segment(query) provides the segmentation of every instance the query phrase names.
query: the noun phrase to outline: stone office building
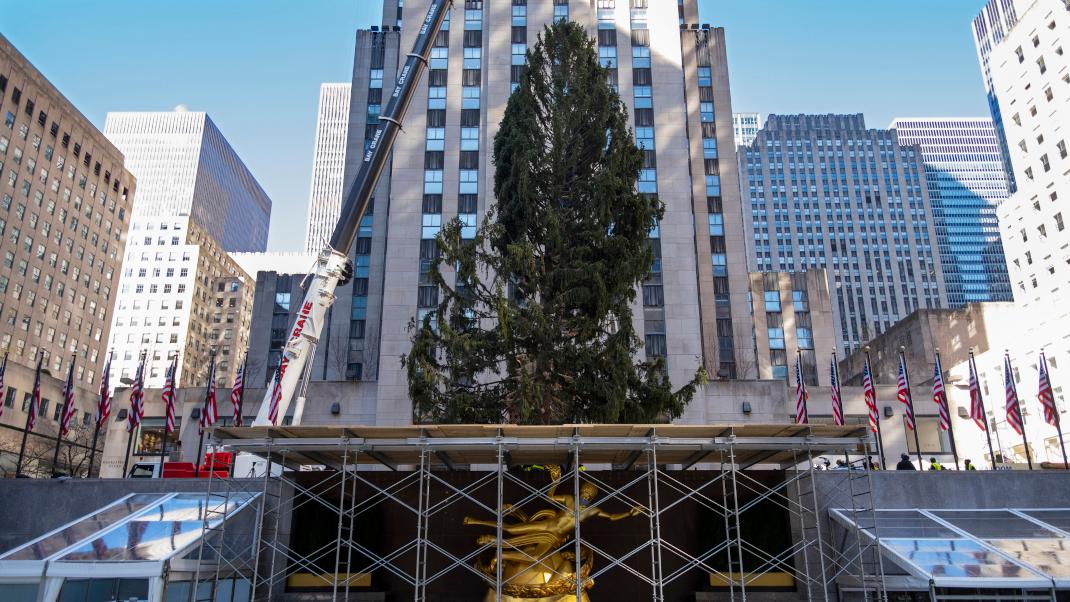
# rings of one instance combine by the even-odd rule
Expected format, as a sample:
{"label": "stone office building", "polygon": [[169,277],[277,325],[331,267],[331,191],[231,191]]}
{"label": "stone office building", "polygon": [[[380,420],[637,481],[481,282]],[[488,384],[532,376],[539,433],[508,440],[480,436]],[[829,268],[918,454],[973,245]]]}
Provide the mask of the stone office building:
{"label": "stone office building", "polygon": [[45,371],[42,397],[51,402],[41,407],[35,431],[55,436],[59,415],[55,410],[66,375],[73,361],[77,412],[76,425],[89,424],[108,348],[109,333],[136,182],[125,166],[124,157],[4,36],[0,36],[0,205],[0,351],[7,354],[9,364],[0,417],[0,465],[6,471],[15,464],[9,453],[14,442],[15,455],[25,422],[36,359],[40,354]]}

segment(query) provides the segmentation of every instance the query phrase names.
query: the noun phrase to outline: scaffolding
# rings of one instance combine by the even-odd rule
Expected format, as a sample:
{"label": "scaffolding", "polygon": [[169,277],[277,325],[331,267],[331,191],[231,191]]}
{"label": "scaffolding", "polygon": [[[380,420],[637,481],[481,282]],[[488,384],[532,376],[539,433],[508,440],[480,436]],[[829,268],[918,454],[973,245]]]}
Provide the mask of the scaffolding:
{"label": "scaffolding", "polygon": [[[212,434],[216,446],[257,457],[259,478],[210,478],[209,496],[256,496],[257,526],[245,550],[212,548],[234,542],[213,530],[225,529],[225,522],[205,520],[202,548],[206,557],[219,558],[214,574],[196,574],[194,589],[212,596],[219,579],[246,579],[252,600],[275,602],[295,590],[314,600],[437,599],[514,600],[519,585],[503,572],[503,557],[525,552],[510,542],[507,532],[524,508],[538,507],[583,518],[582,496],[601,491],[594,505],[625,507],[631,513],[610,529],[607,522],[575,520],[567,542],[530,562],[541,563],[551,555],[569,559],[571,566],[546,569],[546,581],[568,585],[570,599],[604,598],[602,587],[626,589],[628,599],[760,600],[769,591],[793,591],[799,600],[840,600],[842,583],[850,584],[853,599],[885,601],[880,553],[871,537],[832,537],[827,514],[832,502],[859,525],[876,525],[867,462],[874,441],[865,428],[822,425],[584,425],[574,426],[445,425],[400,427],[302,427],[218,428]],[[814,480],[825,456],[848,459],[841,481],[850,503],[819,491]],[[321,532],[319,539],[309,538],[309,523]],[[479,515],[471,524],[463,519],[464,513]],[[472,598],[457,592],[465,588],[478,594]]]}

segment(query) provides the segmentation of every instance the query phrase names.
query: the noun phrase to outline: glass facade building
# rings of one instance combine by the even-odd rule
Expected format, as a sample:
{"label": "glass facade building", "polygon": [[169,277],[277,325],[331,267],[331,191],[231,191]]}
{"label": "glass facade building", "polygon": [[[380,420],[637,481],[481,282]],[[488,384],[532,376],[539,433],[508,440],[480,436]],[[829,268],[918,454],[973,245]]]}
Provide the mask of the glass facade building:
{"label": "glass facade building", "polygon": [[901,144],[919,145],[926,172],[927,183],[950,307],[958,307],[972,302],[1011,301],[1013,297],[995,210],[1008,197],[1007,181],[996,131],[989,118],[896,118],[890,126],[896,130]]}

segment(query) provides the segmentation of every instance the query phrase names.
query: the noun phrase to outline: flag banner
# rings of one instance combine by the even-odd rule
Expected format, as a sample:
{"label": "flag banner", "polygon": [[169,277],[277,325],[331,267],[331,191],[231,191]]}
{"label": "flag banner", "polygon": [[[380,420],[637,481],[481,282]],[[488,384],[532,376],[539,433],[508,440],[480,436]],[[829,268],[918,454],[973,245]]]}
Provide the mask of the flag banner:
{"label": "flag banner", "polygon": [[[4,384],[5,380],[5,376],[7,363],[7,355],[6,352],[2,364],[0,364],[0,392],[6,391]],[[0,401],[0,417],[2,417],[4,408],[4,404]]]}
{"label": "flag banner", "polygon": [[970,413],[970,417],[982,431],[987,431],[987,417],[985,413],[983,398],[977,373],[974,358],[971,352],[969,360],[969,387],[971,403]]}
{"label": "flag banner", "polygon": [[808,416],[807,405],[808,395],[802,374],[801,361],[801,356],[796,363],[796,380],[797,384],[796,397],[796,424],[808,424]]}
{"label": "flag banner", "polygon": [[1054,394],[1049,375],[1045,354],[1041,351],[1039,363],[1039,385],[1038,394],[1039,400],[1043,408],[1045,421],[1049,424],[1056,427],[1060,427],[1060,417],[1058,409],[1055,402]]}
{"label": "flag banner", "polygon": [[28,432],[32,432],[35,428],[37,415],[39,411],[41,400],[41,369],[42,359],[39,357],[36,368],[34,381],[30,401],[28,418],[26,428]]}
{"label": "flag banner", "polygon": [[61,436],[65,436],[68,434],[75,409],[74,404],[74,361],[72,359],[64,389],[63,396],[64,402],[61,419]]}
{"label": "flag banner", "polygon": [[272,425],[277,425],[278,413],[282,395],[281,390],[281,382],[285,366],[287,360],[284,357],[276,371],[272,386],[272,392],[268,418]]}
{"label": "flag banner", "polygon": [[101,385],[98,393],[97,414],[97,427],[104,427],[106,422],[110,415],[110,373],[112,358],[112,352],[110,352],[101,377]]}
{"label": "flag banner", "polygon": [[916,430],[916,425],[913,402],[909,386],[909,382],[906,371],[904,355],[900,353],[900,361],[898,381],[897,396],[898,401],[904,406],[904,416],[906,425],[909,430]]}
{"label": "flag banner", "polygon": [[869,416],[869,427],[872,432],[877,432],[880,418],[877,403],[875,388],[869,361],[868,356],[865,361],[863,373],[863,390]]}
{"label": "flag banner", "polygon": [[144,397],[144,379],[143,381],[145,357],[146,356],[142,355],[130,394],[130,411],[128,417],[127,432],[133,432],[140,425],[144,412],[143,395]]}
{"label": "flag banner", "polygon": [[230,397],[232,403],[233,413],[233,425],[237,427],[243,426],[243,422],[241,414],[242,410],[242,400],[244,389],[244,378],[245,366],[243,362],[238,369],[233,385]]}
{"label": "flag banner", "polygon": [[166,433],[171,433],[175,431],[176,424],[175,408],[176,388],[175,377],[176,379],[178,357],[176,355],[168,369],[165,378],[165,382],[161,397],[165,405],[165,427]]}
{"label": "flag banner", "polygon": [[939,428],[943,431],[948,431],[950,427],[950,415],[947,396],[945,391],[942,373],[942,365],[938,354],[935,359],[934,375],[933,380],[933,401],[938,405],[939,411]]}
{"label": "flag banner", "polygon": [[1004,375],[1006,398],[1006,403],[1007,421],[1017,434],[1022,435],[1024,431],[1023,420],[1021,409],[1014,381],[1014,376],[1009,355],[1005,355],[1004,371]]}
{"label": "flag banner", "polygon": [[830,375],[831,383],[831,394],[832,408],[834,424],[841,426],[845,424],[842,405],[842,400],[838,375],[838,368],[836,364],[835,354],[832,359]]}
{"label": "flag banner", "polygon": [[209,370],[207,386],[205,399],[200,418],[199,427],[201,431],[215,424],[218,419],[216,396],[216,371],[215,358],[213,354]]}

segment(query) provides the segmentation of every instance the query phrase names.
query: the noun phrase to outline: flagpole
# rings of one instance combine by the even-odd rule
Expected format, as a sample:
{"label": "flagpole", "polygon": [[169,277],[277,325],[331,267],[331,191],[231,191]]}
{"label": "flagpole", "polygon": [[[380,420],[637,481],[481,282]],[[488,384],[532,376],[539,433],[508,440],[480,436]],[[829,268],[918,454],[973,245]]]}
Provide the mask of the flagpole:
{"label": "flagpole", "polygon": [[997,469],[995,456],[992,441],[992,435],[987,413],[981,394],[979,378],[977,374],[973,349],[969,349],[969,368],[974,379],[977,379],[977,392],[980,402],[980,413],[984,422],[984,428],[990,453],[990,458],[993,470]]}
{"label": "flagpole", "polygon": [[[1066,448],[1061,425],[1061,418],[1054,397],[1054,393],[1051,385],[1050,372],[1046,361],[1046,357],[1042,349],[1040,356],[1042,375],[1044,378],[1040,385],[1043,390],[1046,381],[1048,397],[1051,406],[1050,410],[1052,414],[1058,434],[1064,463],[1064,469],[1070,470],[1070,462],[1067,455]],[[1045,391],[1041,390],[1038,394],[1043,395]],[[1041,398],[1042,405],[1045,399]]]}
{"label": "flagpole", "polygon": [[905,347],[901,346],[899,352],[899,357],[903,373],[906,386],[907,399],[912,417],[913,426],[912,430],[916,448],[916,454],[919,462],[918,471],[923,470],[923,461],[920,446],[920,440],[917,429],[917,419],[916,408],[914,407],[909,375],[906,367],[905,356]]}
{"label": "flagpole", "polygon": [[[205,398],[201,408],[197,454],[195,458],[195,476],[199,478],[200,474],[201,457],[203,446],[205,425],[207,424],[207,417],[206,412],[208,411],[209,399],[214,377],[214,370],[215,352],[213,348],[210,358],[210,365],[208,375],[209,382],[207,384]],[[214,465],[209,469],[214,471]]]}
{"label": "flagpole", "polygon": [[[248,350],[247,351],[243,359],[241,368],[242,380],[242,388],[239,396],[238,411],[238,416],[243,417],[245,391],[246,389]],[[244,420],[242,417],[242,426],[244,426]]]}
{"label": "flagpole", "polygon": [[[128,438],[124,460],[122,478],[127,478],[130,457],[135,427],[132,416],[128,416],[128,422],[127,426],[128,434]],[[134,387],[138,386],[137,381],[143,378],[142,372],[145,359],[146,352],[142,351],[139,356],[139,365],[138,370],[135,376],[135,382]],[[131,403],[131,407],[128,411],[137,413],[137,409]],[[140,415],[137,421],[138,427],[140,424]]]}
{"label": "flagpole", "polygon": [[1021,400],[1017,394],[1017,390],[1014,378],[1014,374],[1009,355],[1009,351],[1005,349],[1005,378],[1014,391],[1016,406],[1016,411],[1019,419],[1025,452],[1027,460],[1028,469],[1033,471],[1033,465],[1028,441],[1023,409]]}
{"label": "flagpole", "polygon": [[[32,398],[35,393],[31,392],[31,401],[28,410],[26,422],[22,437],[19,454],[16,466],[16,477],[19,477],[22,473],[21,469],[30,428],[30,424],[33,417],[33,413],[38,409]],[[39,382],[41,367],[41,363],[43,359],[43,352],[39,352],[35,375],[35,390],[39,390]]]}
{"label": "flagpole", "polygon": [[949,398],[947,394],[947,388],[943,384],[945,381],[939,347],[935,351],[937,366],[942,383],[942,397],[941,404],[943,408],[947,413],[948,419],[948,432],[951,449],[955,465],[955,469],[959,470],[959,454],[958,456],[953,426],[953,415],[951,411]]}
{"label": "flagpole", "polygon": [[76,355],[72,353],[71,363],[69,367],[68,375],[64,390],[64,404],[61,413],[61,423],[57,433],[56,442],[52,464],[52,475],[54,478],[58,476],[57,466],[59,453],[62,442],[63,430],[63,422],[68,410],[67,406],[68,402],[66,394],[66,388],[68,384],[73,382],[73,373]]}
{"label": "flagpole", "polygon": [[[878,408],[876,423],[876,430],[878,451],[881,462],[882,470],[888,470],[883,441],[881,427],[881,416]],[[874,397],[874,403],[876,406],[876,378],[872,371],[872,365],[870,359],[870,346],[864,348],[866,360],[866,364],[869,368],[871,381],[873,385]]]}
{"label": "flagpole", "polygon": [[[169,433],[168,428],[168,403],[166,399],[164,399],[165,413],[163,429],[162,446],[159,464],[160,474],[160,478],[163,478],[164,469],[167,453],[167,441]],[[163,393],[167,396],[167,381],[174,378],[173,373],[169,376],[165,372],[165,385]],[[171,366],[168,365],[167,372],[171,372]]]}
{"label": "flagpole", "polygon": [[101,390],[98,394],[97,407],[97,414],[95,422],[94,433],[90,453],[87,473],[87,477],[92,477],[92,472],[98,439],[101,427],[103,407],[105,402],[104,396],[110,394],[107,390],[110,376],[108,373],[113,355],[113,350],[109,350],[108,360],[105,365],[105,369],[101,376]]}

